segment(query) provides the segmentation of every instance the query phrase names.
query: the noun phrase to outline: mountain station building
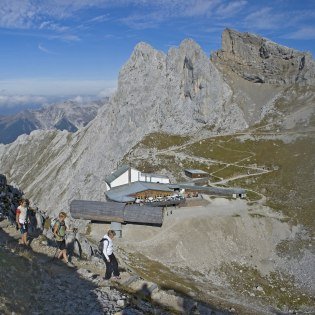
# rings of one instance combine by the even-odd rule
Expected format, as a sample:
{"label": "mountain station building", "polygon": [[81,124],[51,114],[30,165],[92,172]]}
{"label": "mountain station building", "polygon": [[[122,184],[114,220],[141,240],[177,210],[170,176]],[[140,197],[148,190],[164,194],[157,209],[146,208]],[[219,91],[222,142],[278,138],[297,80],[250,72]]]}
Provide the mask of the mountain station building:
{"label": "mountain station building", "polygon": [[128,165],[122,165],[122,166],[105,178],[106,188],[107,191],[115,187],[136,182],[158,183],[169,184],[170,180],[168,176],[157,174],[147,173],[143,173],[136,169]]}
{"label": "mountain station building", "polygon": [[209,174],[206,172],[202,170],[196,169],[185,169],[184,172],[186,176],[194,179],[197,178],[202,178],[209,177]]}

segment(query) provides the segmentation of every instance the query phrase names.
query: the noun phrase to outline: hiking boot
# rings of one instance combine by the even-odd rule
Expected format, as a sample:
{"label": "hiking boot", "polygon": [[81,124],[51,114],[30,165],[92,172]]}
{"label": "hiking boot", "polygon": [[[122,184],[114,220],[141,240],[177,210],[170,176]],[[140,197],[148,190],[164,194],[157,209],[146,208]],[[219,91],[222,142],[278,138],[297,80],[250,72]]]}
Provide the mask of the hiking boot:
{"label": "hiking boot", "polygon": [[119,276],[113,276],[112,279],[115,280],[121,280],[121,277]]}
{"label": "hiking boot", "polygon": [[75,267],[75,265],[69,261],[68,260],[67,265],[70,267]]}

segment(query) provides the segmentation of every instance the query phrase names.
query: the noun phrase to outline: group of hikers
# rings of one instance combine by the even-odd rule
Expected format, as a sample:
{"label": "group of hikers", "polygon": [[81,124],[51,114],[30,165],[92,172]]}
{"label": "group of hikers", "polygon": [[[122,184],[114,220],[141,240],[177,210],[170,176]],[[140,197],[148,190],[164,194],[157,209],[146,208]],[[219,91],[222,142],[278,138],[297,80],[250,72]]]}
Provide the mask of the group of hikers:
{"label": "group of hikers", "polygon": [[[104,235],[100,242],[100,253],[106,265],[106,271],[105,275],[104,280],[108,280],[112,278],[116,280],[120,280],[120,275],[118,267],[118,263],[116,258],[113,252],[113,240],[116,234],[114,230],[109,230],[107,234]],[[19,244],[29,246],[28,233],[30,226],[32,226],[32,220],[31,218],[35,216],[35,209],[30,207],[28,199],[21,199],[18,207],[16,210],[16,223],[17,227],[20,231],[21,235],[21,239],[19,240]],[[54,258],[63,259],[66,264],[73,267],[73,265],[69,260],[67,253],[66,238],[66,233],[67,227],[65,221],[67,216],[65,212],[60,212],[57,219],[54,224],[52,229],[57,248]]]}

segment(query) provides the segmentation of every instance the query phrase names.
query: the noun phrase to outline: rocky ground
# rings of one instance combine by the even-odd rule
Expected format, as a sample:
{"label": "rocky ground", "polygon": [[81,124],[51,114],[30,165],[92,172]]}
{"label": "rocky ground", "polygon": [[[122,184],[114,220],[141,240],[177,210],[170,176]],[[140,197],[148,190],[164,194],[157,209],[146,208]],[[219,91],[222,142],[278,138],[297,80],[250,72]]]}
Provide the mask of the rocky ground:
{"label": "rocky ground", "polygon": [[[132,309],[128,312],[128,305],[131,297],[114,288],[111,283],[99,285],[101,277],[96,274],[92,274],[81,268],[71,268],[59,261],[51,259],[56,249],[47,246],[45,247],[40,245],[40,239],[34,239],[29,248],[17,244],[15,229],[6,226],[1,232],[0,251],[1,258],[0,289],[1,293],[0,302],[0,314],[7,314],[113,314],[125,310],[128,314],[138,314],[138,311]],[[2,221],[2,227],[5,226]]]}
{"label": "rocky ground", "polygon": [[[171,287],[188,295],[193,295],[200,300],[218,307],[235,309],[238,314],[311,314],[314,307],[314,258],[312,237],[303,234],[303,229],[287,223],[284,216],[263,205],[249,203],[245,200],[230,200],[222,198],[209,199],[209,205],[169,209],[161,228],[144,226],[126,225],[123,229],[123,238],[118,241],[120,248],[126,252],[124,259],[142,275],[157,282],[160,286]],[[281,253],[283,244],[293,239],[303,239],[307,244],[305,250],[301,248],[297,257],[288,257]]]}
{"label": "rocky ground", "polygon": [[188,296],[181,295],[170,289],[162,289],[152,282],[146,280],[132,270],[125,264],[121,264],[121,281],[106,281],[102,279],[105,269],[104,263],[96,257],[89,261],[72,256],[73,268],[56,259],[53,259],[56,250],[43,235],[33,237],[29,248],[18,244],[19,233],[5,220],[0,223],[0,258],[1,262],[0,283],[0,314],[55,314],[59,313],[68,314],[191,314],[208,314],[217,315],[235,313],[235,308],[223,307],[219,310]]}

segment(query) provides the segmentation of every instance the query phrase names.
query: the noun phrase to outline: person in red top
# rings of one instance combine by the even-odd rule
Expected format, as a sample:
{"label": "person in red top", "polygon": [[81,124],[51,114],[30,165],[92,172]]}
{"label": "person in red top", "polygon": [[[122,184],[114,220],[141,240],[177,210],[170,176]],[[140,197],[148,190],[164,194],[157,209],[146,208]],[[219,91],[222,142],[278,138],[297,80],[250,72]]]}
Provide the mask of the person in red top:
{"label": "person in red top", "polygon": [[22,244],[29,245],[29,243],[27,239],[28,225],[28,213],[27,202],[25,199],[21,199],[19,203],[20,204],[16,211],[16,222],[19,228],[22,235],[21,239],[18,244]]}

